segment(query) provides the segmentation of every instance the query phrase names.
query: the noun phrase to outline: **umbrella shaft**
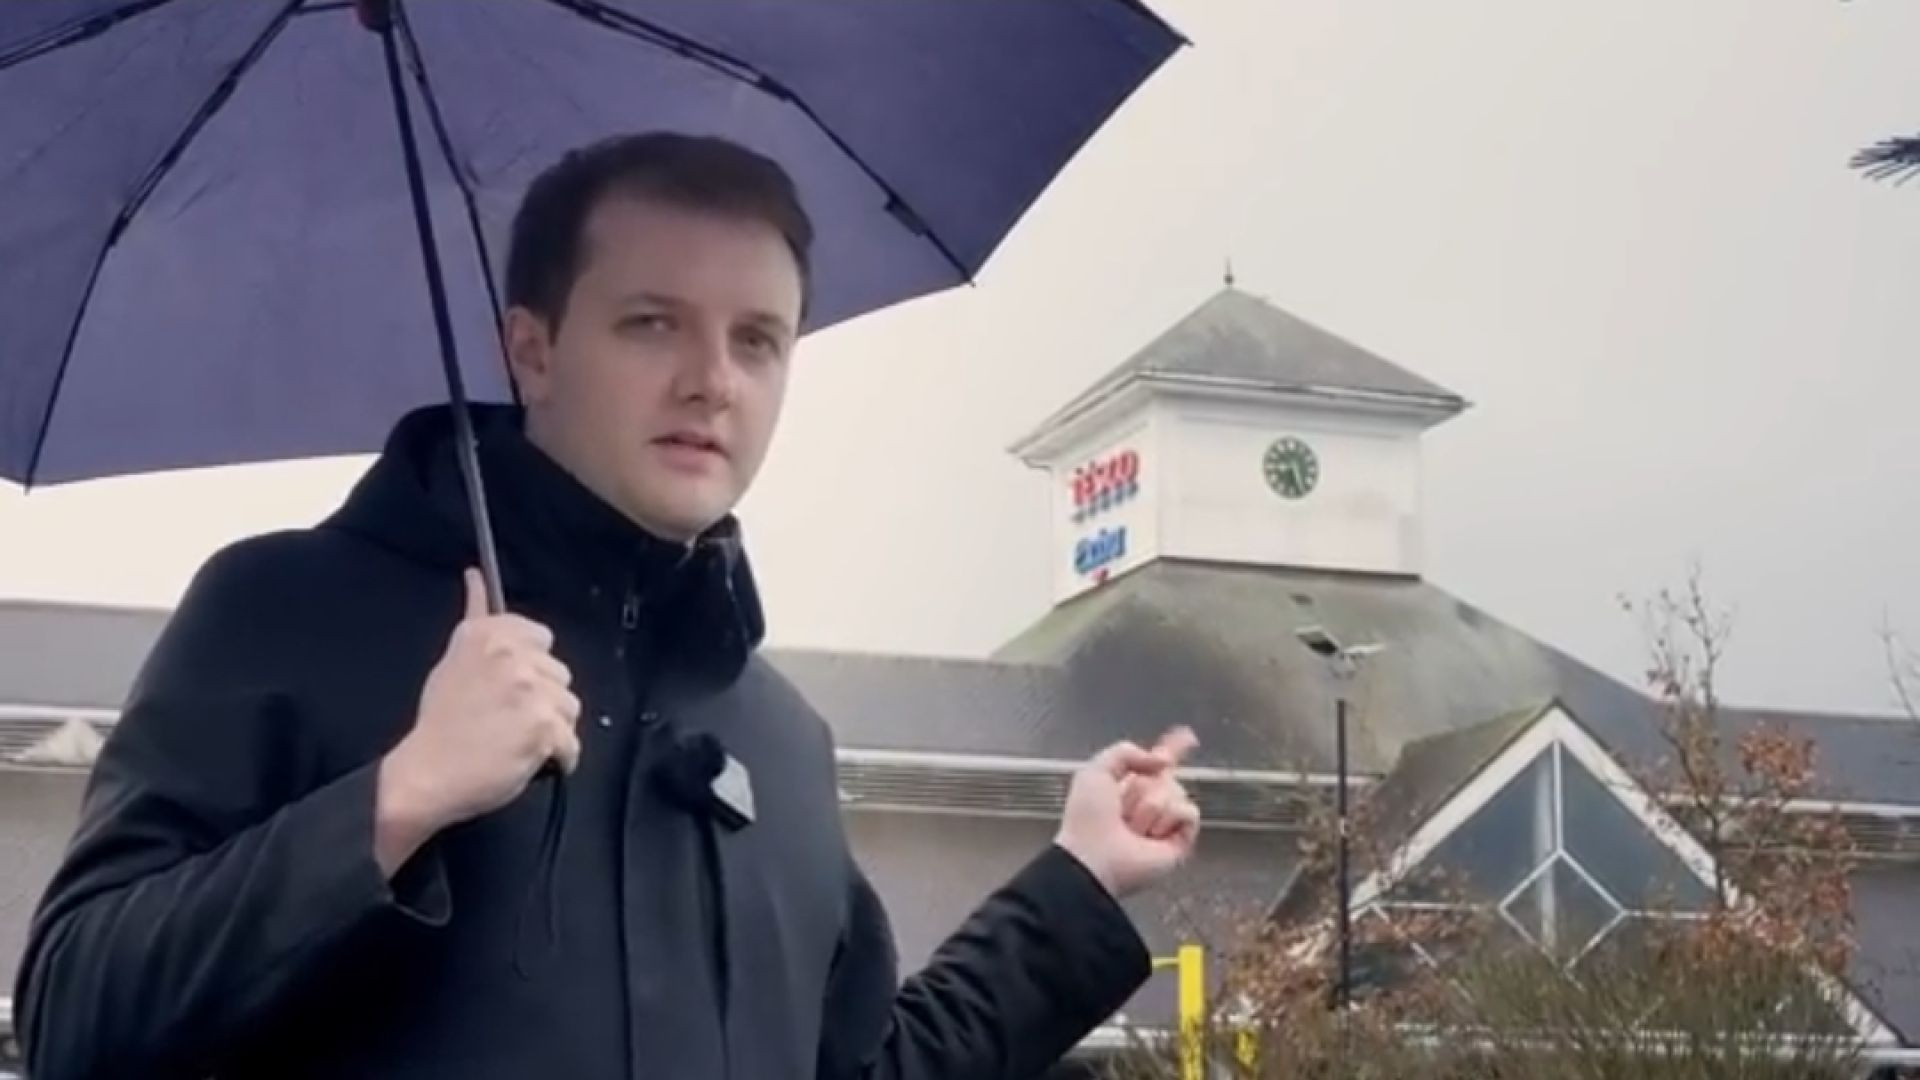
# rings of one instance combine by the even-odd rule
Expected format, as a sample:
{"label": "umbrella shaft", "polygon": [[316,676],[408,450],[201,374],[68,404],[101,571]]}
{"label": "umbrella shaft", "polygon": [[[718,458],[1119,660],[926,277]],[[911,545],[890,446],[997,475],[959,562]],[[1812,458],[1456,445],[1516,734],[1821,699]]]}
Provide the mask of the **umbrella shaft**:
{"label": "umbrella shaft", "polygon": [[465,485],[491,612],[504,612],[504,591],[477,452],[477,443],[459,362],[420,157],[404,86],[393,25],[393,0],[361,0],[362,18],[379,33],[402,147],[415,221],[431,302],[437,338],[455,429],[456,453]]}

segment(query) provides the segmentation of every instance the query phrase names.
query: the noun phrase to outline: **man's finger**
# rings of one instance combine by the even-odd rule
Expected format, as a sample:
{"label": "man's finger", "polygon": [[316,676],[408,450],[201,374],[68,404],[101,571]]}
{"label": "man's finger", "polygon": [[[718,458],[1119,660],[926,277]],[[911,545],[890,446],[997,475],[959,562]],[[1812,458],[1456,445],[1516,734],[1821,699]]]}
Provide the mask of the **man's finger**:
{"label": "man's finger", "polygon": [[554,643],[554,632],[546,625],[521,615],[507,614],[497,617],[497,622],[512,638],[535,650],[545,652],[551,649]]}
{"label": "man's finger", "polygon": [[1197,805],[1189,800],[1182,800],[1168,814],[1168,827],[1162,838],[1178,839],[1189,843],[1197,835],[1200,825],[1200,813]]}
{"label": "man's finger", "polygon": [[1093,760],[1095,767],[1116,780],[1122,780],[1130,775],[1140,773],[1156,773],[1164,769],[1167,763],[1158,756],[1129,741],[1121,741],[1100,752]]}
{"label": "man's finger", "polygon": [[1174,805],[1172,799],[1164,792],[1158,792],[1143,802],[1139,811],[1130,823],[1138,833],[1151,838],[1163,838],[1171,824]]}
{"label": "man's finger", "polygon": [[547,652],[536,652],[527,659],[538,676],[563,690],[570,689],[572,681],[572,673],[568,666]]}
{"label": "man's finger", "polygon": [[470,621],[484,618],[490,614],[488,599],[484,579],[478,569],[468,568],[463,573],[465,589],[465,619]]}
{"label": "man's finger", "polygon": [[1157,806],[1153,815],[1134,824],[1135,831],[1146,838],[1157,841],[1170,840],[1197,829],[1199,816],[1197,807],[1189,801],[1183,799]]}
{"label": "man's finger", "polygon": [[564,774],[571,774],[577,769],[581,752],[581,742],[570,725],[560,730],[554,741],[552,757],[557,763]]}
{"label": "man's finger", "polygon": [[1168,764],[1177,766],[1199,743],[1197,737],[1191,728],[1183,724],[1167,731],[1156,744],[1153,752]]}
{"label": "man's finger", "polygon": [[556,764],[565,772],[571,773],[577,765],[581,750],[580,737],[574,720],[563,705],[556,703],[545,716],[543,743],[549,760]]}

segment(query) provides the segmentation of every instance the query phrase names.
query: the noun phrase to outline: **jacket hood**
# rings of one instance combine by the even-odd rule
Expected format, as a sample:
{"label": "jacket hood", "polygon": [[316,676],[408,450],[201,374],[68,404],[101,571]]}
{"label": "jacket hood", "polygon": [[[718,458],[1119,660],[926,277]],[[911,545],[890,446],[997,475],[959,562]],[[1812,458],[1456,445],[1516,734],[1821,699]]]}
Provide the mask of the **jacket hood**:
{"label": "jacket hood", "polygon": [[[519,408],[501,405],[470,405],[487,502],[509,608],[528,602],[618,610],[624,596],[646,595],[649,609],[672,620],[674,638],[711,674],[730,681],[765,635],[764,616],[737,519],[729,516],[688,545],[652,536],[592,492],[524,437]],[[394,428],[380,456],[324,527],[351,533],[421,565],[452,574],[478,564],[479,549],[456,449],[452,407],[438,404],[408,413]]]}

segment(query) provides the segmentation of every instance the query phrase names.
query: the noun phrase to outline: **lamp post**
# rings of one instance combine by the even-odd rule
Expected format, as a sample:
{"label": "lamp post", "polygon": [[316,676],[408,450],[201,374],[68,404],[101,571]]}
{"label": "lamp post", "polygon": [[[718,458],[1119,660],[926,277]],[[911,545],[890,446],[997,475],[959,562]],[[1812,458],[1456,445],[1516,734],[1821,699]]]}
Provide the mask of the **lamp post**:
{"label": "lamp post", "polygon": [[1336,864],[1338,955],[1338,972],[1330,997],[1333,1009],[1344,1010],[1350,1003],[1351,973],[1351,888],[1350,871],[1347,696],[1344,687],[1356,674],[1359,661],[1381,650],[1383,646],[1376,644],[1344,646],[1323,627],[1315,625],[1298,629],[1295,636],[1311,651],[1327,661],[1336,684],[1335,733],[1337,813]]}

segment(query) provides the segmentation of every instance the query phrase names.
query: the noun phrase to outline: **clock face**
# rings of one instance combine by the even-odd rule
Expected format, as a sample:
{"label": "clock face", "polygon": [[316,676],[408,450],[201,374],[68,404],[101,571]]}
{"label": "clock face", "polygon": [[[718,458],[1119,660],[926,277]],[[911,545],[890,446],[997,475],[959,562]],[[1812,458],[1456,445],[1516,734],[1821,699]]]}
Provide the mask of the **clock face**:
{"label": "clock face", "polygon": [[1280,496],[1290,499],[1301,499],[1313,491],[1319,479],[1319,464],[1314,451],[1302,440],[1292,437],[1283,437],[1271,444],[1264,457],[1263,466],[1266,482]]}

